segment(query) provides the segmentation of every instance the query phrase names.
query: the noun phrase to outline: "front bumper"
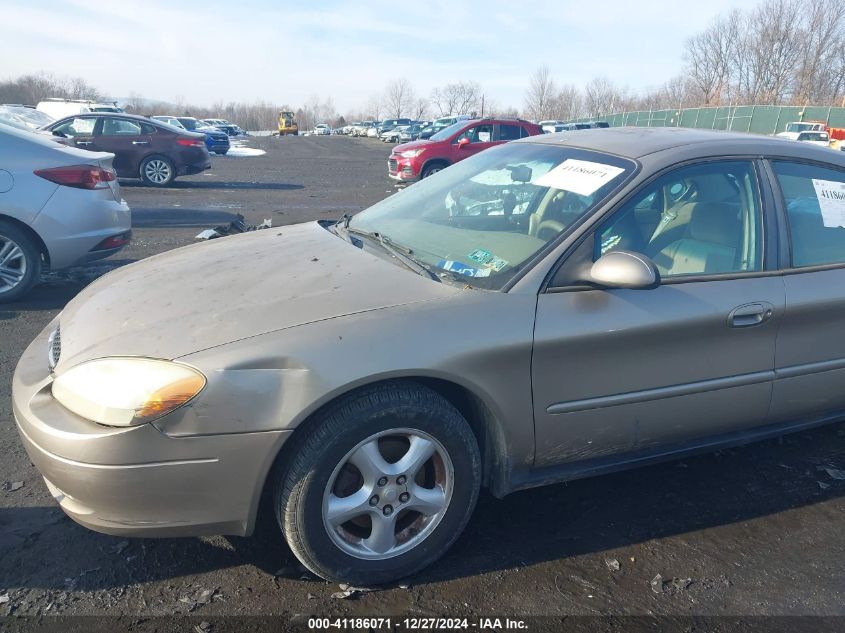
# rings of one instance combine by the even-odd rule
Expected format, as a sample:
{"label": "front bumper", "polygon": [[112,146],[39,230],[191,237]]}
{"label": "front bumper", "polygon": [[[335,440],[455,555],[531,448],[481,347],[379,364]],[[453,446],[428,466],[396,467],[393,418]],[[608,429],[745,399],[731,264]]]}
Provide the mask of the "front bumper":
{"label": "front bumper", "polygon": [[265,479],[274,459],[291,431],[274,431],[170,437],[151,423],[127,428],[104,427],[76,416],[60,405],[51,395],[52,380],[47,363],[47,338],[56,325],[55,320],[29,346],[19,362],[13,380],[13,411],[20,437],[31,460],[44,478],[51,493],[65,512],[74,520],[91,529],[109,534],[133,536],[246,535],[251,533]]}
{"label": "front bumper", "polygon": [[413,182],[419,179],[419,170],[412,162],[413,159],[402,158],[392,154],[388,161],[388,174],[390,178],[404,182]]}

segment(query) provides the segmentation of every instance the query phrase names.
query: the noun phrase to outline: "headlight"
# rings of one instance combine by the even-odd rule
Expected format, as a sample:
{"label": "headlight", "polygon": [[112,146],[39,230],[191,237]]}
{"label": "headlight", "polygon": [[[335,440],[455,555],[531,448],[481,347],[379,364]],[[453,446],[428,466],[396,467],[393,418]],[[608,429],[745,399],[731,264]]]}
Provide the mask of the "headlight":
{"label": "headlight", "polygon": [[52,392],[57,401],[75,414],[95,422],[110,426],[132,426],[152,421],[187,403],[205,387],[206,379],[200,372],[188,366],[168,361],[139,358],[105,358],[82,363],[59,375],[53,382]]}
{"label": "headlight", "polygon": [[400,153],[401,158],[414,158],[422,154],[425,150],[422,148],[419,149],[407,150]]}

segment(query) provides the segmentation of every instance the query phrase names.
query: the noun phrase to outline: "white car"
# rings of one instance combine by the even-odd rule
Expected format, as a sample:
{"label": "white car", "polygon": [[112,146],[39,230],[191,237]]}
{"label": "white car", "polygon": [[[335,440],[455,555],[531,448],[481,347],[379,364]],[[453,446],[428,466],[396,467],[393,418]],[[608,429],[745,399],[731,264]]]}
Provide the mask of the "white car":
{"label": "white car", "polygon": [[54,118],[30,106],[15,104],[4,104],[0,106],[0,118],[6,119],[17,123],[21,123],[29,129],[34,130],[54,122]]}
{"label": "white car", "polygon": [[129,244],[131,233],[130,209],[122,197],[113,164],[114,154],[88,151],[60,144],[51,136],[38,134],[0,123],[0,303],[19,299],[38,282],[43,268],[59,269],[108,257]]}
{"label": "white car", "polygon": [[366,129],[366,136],[372,138],[378,138],[379,132],[378,134],[378,129],[377,125],[374,125]]}
{"label": "white car", "polygon": [[825,132],[825,124],[821,122],[788,122],[784,132],[776,134],[777,137],[790,139],[791,140],[798,140],[799,135],[804,132]]}
{"label": "white car", "polygon": [[125,112],[122,108],[118,107],[116,103],[101,103],[88,100],[78,100],[55,98],[51,98],[37,103],[36,109],[50,116],[56,120],[78,114],[93,112]]}
{"label": "white car", "polygon": [[185,129],[181,122],[175,117],[167,115],[156,115],[149,118],[171,125],[180,129]]}
{"label": "white car", "polygon": [[313,132],[316,135],[331,135],[331,130],[330,126],[324,123],[316,125]]}
{"label": "white car", "polygon": [[823,147],[830,147],[830,140],[828,132],[818,131],[800,132],[795,141],[803,142]]}

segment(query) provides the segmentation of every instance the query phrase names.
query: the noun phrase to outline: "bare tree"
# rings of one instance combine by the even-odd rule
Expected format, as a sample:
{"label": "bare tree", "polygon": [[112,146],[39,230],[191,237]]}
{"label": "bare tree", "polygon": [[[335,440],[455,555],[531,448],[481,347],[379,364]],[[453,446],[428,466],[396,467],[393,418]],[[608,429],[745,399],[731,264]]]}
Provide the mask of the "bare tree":
{"label": "bare tree", "polygon": [[474,81],[462,82],[450,84],[432,91],[431,100],[441,116],[469,114],[479,110],[479,103],[481,96],[481,87]]}
{"label": "bare tree", "polygon": [[613,84],[610,80],[605,77],[596,77],[589,82],[585,88],[585,101],[586,111],[589,116],[595,116],[608,114],[616,110],[624,109],[624,100],[625,96],[624,92]]}
{"label": "bare tree", "polygon": [[367,117],[371,117],[375,120],[380,120],[383,107],[381,95],[375,94],[370,97],[367,106]]}
{"label": "bare tree", "polygon": [[387,113],[393,118],[403,118],[412,108],[416,100],[416,96],[410,82],[404,78],[391,80],[387,85],[384,96],[384,103]]}
{"label": "bare tree", "polygon": [[427,117],[430,110],[430,105],[427,99],[422,98],[418,98],[414,104],[411,111],[414,119],[419,121],[423,120]]}
{"label": "bare tree", "polygon": [[527,117],[536,121],[551,119],[553,112],[555,108],[555,99],[556,95],[554,82],[551,78],[548,66],[542,66],[533,73],[529,85],[525,95],[525,111]]}
{"label": "bare tree", "polygon": [[564,84],[554,97],[554,118],[562,120],[567,120],[580,117],[583,113],[583,97],[577,87],[571,84]]}

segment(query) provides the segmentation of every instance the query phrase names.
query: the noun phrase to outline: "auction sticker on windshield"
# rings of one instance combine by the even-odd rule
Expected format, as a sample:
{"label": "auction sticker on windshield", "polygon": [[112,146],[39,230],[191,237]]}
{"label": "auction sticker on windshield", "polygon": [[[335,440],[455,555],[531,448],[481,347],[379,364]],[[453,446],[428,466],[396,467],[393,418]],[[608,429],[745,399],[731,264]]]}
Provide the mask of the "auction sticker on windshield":
{"label": "auction sticker on windshield", "polygon": [[624,172],[623,168],[605,164],[575,159],[568,159],[531,183],[535,185],[570,191],[579,195],[587,196],[592,194],[620,174]]}

